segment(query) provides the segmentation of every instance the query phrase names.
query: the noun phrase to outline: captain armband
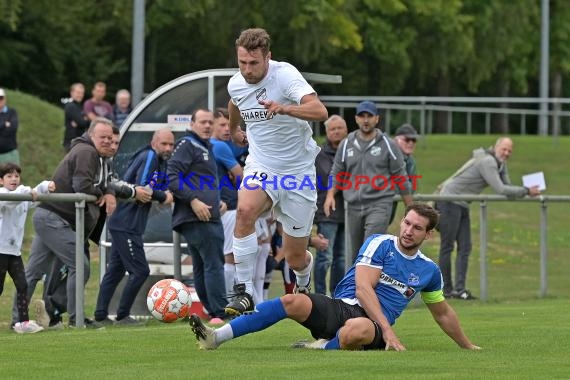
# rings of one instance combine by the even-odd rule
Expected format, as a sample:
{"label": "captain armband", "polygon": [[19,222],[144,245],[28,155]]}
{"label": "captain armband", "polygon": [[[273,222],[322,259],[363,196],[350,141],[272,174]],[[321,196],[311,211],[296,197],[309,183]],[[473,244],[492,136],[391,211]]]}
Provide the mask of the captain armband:
{"label": "captain armband", "polygon": [[445,300],[445,299],[442,288],[438,290],[429,292],[421,292],[421,297],[424,303],[429,304],[441,302]]}

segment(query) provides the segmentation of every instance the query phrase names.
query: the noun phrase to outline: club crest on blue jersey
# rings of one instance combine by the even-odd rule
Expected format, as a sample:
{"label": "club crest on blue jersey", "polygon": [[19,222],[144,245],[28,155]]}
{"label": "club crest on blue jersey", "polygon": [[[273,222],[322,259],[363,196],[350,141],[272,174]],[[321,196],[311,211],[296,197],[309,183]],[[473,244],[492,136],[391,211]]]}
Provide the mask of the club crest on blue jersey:
{"label": "club crest on blue jersey", "polygon": [[419,285],[419,276],[414,274],[415,273],[410,273],[408,279],[408,285],[411,286],[415,286]]}

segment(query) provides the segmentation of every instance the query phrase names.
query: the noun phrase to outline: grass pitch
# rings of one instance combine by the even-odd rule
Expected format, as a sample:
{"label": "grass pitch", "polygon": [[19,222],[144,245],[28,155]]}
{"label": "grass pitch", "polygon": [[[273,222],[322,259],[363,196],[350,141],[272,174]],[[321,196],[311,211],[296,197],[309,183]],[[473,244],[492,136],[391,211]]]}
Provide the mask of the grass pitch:
{"label": "grass pitch", "polygon": [[17,335],[6,330],[0,331],[0,356],[2,363],[1,377],[7,379],[100,379],[105,378],[128,379],[206,379],[230,378],[251,379],[344,379],[348,378],[369,379],[392,378],[423,379],[570,379],[570,364],[567,359],[570,348],[570,326],[567,322],[567,312],[570,308],[570,301],[562,299],[545,299],[510,303],[490,303],[451,301],[460,316],[463,327],[474,342],[484,348],[478,352],[460,349],[436,326],[425,306],[414,306],[405,312],[395,326],[396,332],[408,350],[404,352],[361,352],[307,350],[288,348],[291,343],[309,336],[304,328],[288,319],[266,330],[228,342],[215,351],[200,351],[187,323],[164,324],[153,321],[145,327],[125,328],[107,328],[103,330],[77,330],[49,331],[31,335]]}

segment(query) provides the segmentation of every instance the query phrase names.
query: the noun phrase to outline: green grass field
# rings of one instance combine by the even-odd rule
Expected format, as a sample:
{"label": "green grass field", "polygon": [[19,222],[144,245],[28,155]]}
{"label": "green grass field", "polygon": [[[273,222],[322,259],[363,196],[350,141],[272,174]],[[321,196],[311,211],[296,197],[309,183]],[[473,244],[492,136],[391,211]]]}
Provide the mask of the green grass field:
{"label": "green grass field", "polygon": [[[489,302],[451,300],[460,317],[463,327],[472,340],[484,349],[478,353],[460,349],[440,331],[423,305],[415,302],[396,323],[395,330],[409,351],[403,352],[327,352],[290,349],[289,344],[309,336],[303,328],[290,321],[283,322],[265,331],[230,342],[213,352],[198,351],[186,323],[162,324],[153,320],[144,328],[109,328],[101,331],[68,329],[21,336],[9,330],[11,301],[14,290],[11,280],[7,279],[0,303],[0,379],[56,378],[63,379],[237,378],[345,378],[350,376],[361,379],[393,378],[424,379],[570,379],[570,365],[567,358],[570,347],[568,273],[570,236],[567,231],[569,203],[550,204],[548,214],[548,297],[539,299],[539,203],[495,202],[488,205],[489,227],[488,232]],[[25,184],[34,184],[50,175],[63,153],[60,145],[63,128],[62,111],[25,94],[9,92],[9,104],[17,107],[21,118],[20,142]],[[545,172],[548,188],[546,195],[568,195],[567,163],[570,159],[570,138],[515,137],[515,150],[508,167],[514,184],[520,184],[520,175],[541,170]],[[456,170],[469,156],[472,149],[491,145],[497,136],[434,135],[420,142],[415,154],[420,175],[419,193],[431,193],[439,183]],[[479,295],[479,212],[477,204],[472,204],[473,249],[467,285],[475,295]],[[91,275],[86,291],[86,316],[92,315],[96,298],[99,261],[94,251]],[[439,244],[437,233],[435,238],[424,245],[423,252],[436,260]],[[276,272],[271,289],[273,297],[281,294],[280,275]],[[29,222],[23,256],[26,262],[33,230]]]}
{"label": "green grass field", "polygon": [[208,379],[229,378],[252,379],[344,379],[348,378],[367,379],[394,378],[421,379],[568,379],[570,375],[570,364],[567,359],[570,348],[570,328],[567,317],[570,302],[560,299],[550,299],[485,305],[476,302],[464,303],[452,301],[462,320],[464,329],[475,342],[483,347],[482,351],[474,352],[460,349],[437,328],[425,307],[414,307],[405,312],[394,328],[408,350],[404,352],[363,352],[302,350],[289,348],[290,343],[308,337],[305,329],[288,320],[257,334],[249,335],[222,345],[217,351],[198,351],[188,325],[182,322],[166,325],[155,322],[143,328],[108,328],[104,330],[73,330],[51,331],[25,336],[8,333],[0,333],[0,356],[2,360],[2,378],[11,379],[51,378],[68,379],[99,379],[106,378],[129,379]]}

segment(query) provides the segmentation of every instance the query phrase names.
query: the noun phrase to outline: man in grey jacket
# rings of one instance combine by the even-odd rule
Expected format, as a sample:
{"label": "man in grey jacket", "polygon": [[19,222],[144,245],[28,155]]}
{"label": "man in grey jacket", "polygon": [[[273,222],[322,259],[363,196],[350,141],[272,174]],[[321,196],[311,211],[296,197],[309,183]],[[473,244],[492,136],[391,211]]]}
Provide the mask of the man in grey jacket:
{"label": "man in grey jacket", "polygon": [[359,249],[370,235],[387,232],[396,188],[399,188],[403,201],[407,205],[412,202],[411,190],[412,186],[408,179],[403,154],[394,141],[386,136],[380,129],[376,128],[380,120],[380,116],[375,103],[368,101],[364,101],[358,104],[356,111],[356,119],[359,129],[350,133],[339,145],[331,171],[332,185],[328,191],[323,207],[325,215],[329,216],[336,208],[335,195],[339,190],[343,190],[343,196],[347,206],[345,223],[348,233],[347,251],[350,255],[351,261],[346,264],[350,266],[358,254]]}
{"label": "man in grey jacket", "polygon": [[[472,246],[470,227],[469,204],[464,201],[438,201],[435,206],[440,212],[440,219],[439,230],[441,238],[439,258],[439,265],[441,269],[444,282],[444,294],[446,298],[455,298],[467,300],[476,298],[465,287],[468,265],[468,261]],[[513,141],[508,137],[500,137],[492,149],[479,148],[473,151],[473,157],[450,178],[444,182],[440,195],[449,195],[480,194],[488,185],[499,194],[519,198],[529,195],[536,196],[541,193],[537,186],[529,188],[521,186],[513,186],[508,175],[507,161],[513,151]],[[453,251],[455,242],[457,242],[457,256],[455,264],[455,286],[451,277],[451,255]]]}

